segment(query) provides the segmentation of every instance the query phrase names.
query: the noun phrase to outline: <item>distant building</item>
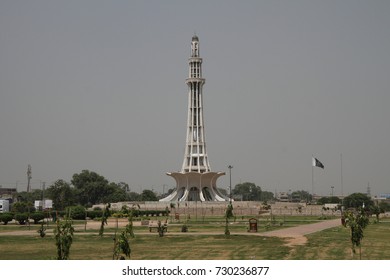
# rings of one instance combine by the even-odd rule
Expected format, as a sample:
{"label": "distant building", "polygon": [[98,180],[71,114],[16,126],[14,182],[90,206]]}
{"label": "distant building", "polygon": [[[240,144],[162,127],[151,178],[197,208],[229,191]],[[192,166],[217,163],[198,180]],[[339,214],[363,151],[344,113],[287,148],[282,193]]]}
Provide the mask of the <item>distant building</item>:
{"label": "distant building", "polygon": [[9,201],[7,200],[0,200],[0,213],[9,212]]}
{"label": "distant building", "polygon": [[390,199],[390,193],[383,193],[385,194],[380,194],[378,195],[378,199]]}
{"label": "distant building", "polygon": [[277,194],[277,198],[276,196],[277,200],[278,200],[282,202],[289,202],[290,198],[289,193],[287,192],[280,192]]}
{"label": "distant building", "polygon": [[339,205],[340,204],[334,203],[327,203],[324,205],[324,209],[325,208],[333,210],[337,210]]}
{"label": "distant building", "polygon": [[34,205],[34,206],[38,211],[38,209],[42,210],[49,209],[53,208],[53,201],[48,199],[43,199],[45,200],[35,200]]}
{"label": "distant building", "polygon": [[0,187],[0,198],[5,199],[10,199],[14,196],[13,195],[17,193],[17,189],[15,188],[6,188]]}

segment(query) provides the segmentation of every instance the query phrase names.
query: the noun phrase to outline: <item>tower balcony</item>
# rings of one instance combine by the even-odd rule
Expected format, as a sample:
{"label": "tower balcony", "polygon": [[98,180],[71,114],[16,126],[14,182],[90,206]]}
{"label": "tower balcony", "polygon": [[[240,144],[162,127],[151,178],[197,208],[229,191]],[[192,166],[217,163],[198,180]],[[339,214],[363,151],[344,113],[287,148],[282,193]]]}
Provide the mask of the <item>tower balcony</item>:
{"label": "tower balcony", "polygon": [[205,79],[203,78],[197,78],[193,77],[191,78],[187,78],[186,80],[186,84],[195,83],[201,83],[202,85],[205,84]]}
{"label": "tower balcony", "polygon": [[202,63],[203,59],[199,57],[191,57],[188,59],[189,63],[195,62]]}
{"label": "tower balcony", "polygon": [[202,173],[209,172],[209,169],[205,166],[190,166],[192,167],[187,166],[186,168],[185,166],[184,172],[195,172]]}

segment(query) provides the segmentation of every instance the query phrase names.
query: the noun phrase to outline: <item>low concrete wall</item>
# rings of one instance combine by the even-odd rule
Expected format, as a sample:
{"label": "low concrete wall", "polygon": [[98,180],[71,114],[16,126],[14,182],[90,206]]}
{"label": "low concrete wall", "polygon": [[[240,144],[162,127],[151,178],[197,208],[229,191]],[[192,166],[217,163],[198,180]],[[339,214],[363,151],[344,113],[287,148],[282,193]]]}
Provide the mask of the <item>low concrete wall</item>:
{"label": "low concrete wall", "polygon": [[[341,215],[340,211],[324,210],[322,205],[310,205],[303,203],[277,202],[270,204],[271,208],[269,210],[265,210],[262,202],[252,201],[232,201],[235,216],[246,216],[250,215],[254,216],[261,215],[272,215],[310,216],[312,215],[317,216],[326,215],[339,216]],[[201,216],[224,216],[228,202],[190,202],[186,202],[174,203],[175,208],[172,209],[172,213]],[[143,210],[165,210],[167,206],[169,210],[171,202],[125,202],[111,203],[111,209],[116,210],[120,210],[124,204],[129,207],[138,206]],[[99,205],[94,205],[93,208],[96,207],[104,208],[103,204]]]}

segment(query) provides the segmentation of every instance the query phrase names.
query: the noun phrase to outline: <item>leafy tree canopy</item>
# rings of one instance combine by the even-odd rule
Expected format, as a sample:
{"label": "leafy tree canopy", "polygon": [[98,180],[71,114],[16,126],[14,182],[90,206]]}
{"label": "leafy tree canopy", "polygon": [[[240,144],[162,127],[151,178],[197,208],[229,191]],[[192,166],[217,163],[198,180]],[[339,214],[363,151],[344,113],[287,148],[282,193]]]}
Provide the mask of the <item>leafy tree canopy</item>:
{"label": "leafy tree canopy", "polygon": [[323,205],[329,203],[337,203],[337,204],[341,202],[341,199],[337,197],[333,196],[334,197],[323,197],[318,200],[317,203]]}
{"label": "leafy tree canopy", "polygon": [[307,202],[311,201],[312,197],[313,196],[306,191],[304,190],[300,190],[298,191],[293,191],[291,194],[291,200],[294,202],[306,201]]}
{"label": "leafy tree canopy", "polygon": [[79,201],[82,205],[91,205],[104,202],[104,198],[107,196],[108,190],[108,181],[104,177],[100,175],[95,172],[92,172],[88,170],[84,170],[78,174],[74,174],[71,181],[72,185],[77,189],[77,194]]}
{"label": "leafy tree canopy", "polygon": [[83,189],[89,184],[101,183],[102,184],[108,184],[108,182],[104,177],[100,175],[95,172],[87,170],[82,170],[82,172],[78,174],[74,174],[71,181],[72,185],[79,189]]}
{"label": "leafy tree canopy", "polygon": [[156,195],[153,191],[149,190],[143,190],[142,194],[141,195],[141,200],[144,201],[157,201],[158,199]]}
{"label": "leafy tree canopy", "polygon": [[24,191],[18,193],[17,196],[17,200],[20,202],[28,202],[33,204],[35,200],[41,200],[42,198],[42,190],[33,190],[32,192],[28,192]]}
{"label": "leafy tree canopy", "polygon": [[141,198],[141,194],[140,194],[136,192],[131,192],[127,194],[127,197],[129,201],[139,201],[143,200]]}
{"label": "leafy tree canopy", "polygon": [[266,191],[262,191],[261,194],[261,201],[269,201],[274,199],[274,193],[272,192]]}
{"label": "leafy tree canopy", "polygon": [[343,204],[345,208],[359,208],[363,206],[364,203],[364,207],[370,207],[374,205],[373,201],[365,194],[361,193],[354,193],[348,196],[343,199]]}
{"label": "leafy tree canopy", "polygon": [[59,210],[63,210],[67,207],[74,205],[75,201],[75,190],[71,187],[69,183],[68,183],[63,180],[60,179],[56,181],[46,190],[45,195],[53,201],[53,205],[54,209]]}
{"label": "leafy tree canopy", "polygon": [[243,200],[246,201],[260,201],[261,199],[261,193],[262,191],[260,187],[255,185],[254,183],[246,182],[245,183],[237,184],[232,191],[233,195],[241,195]]}
{"label": "leafy tree canopy", "polygon": [[388,203],[383,201],[379,203],[379,207],[383,212],[390,211],[390,203]]}
{"label": "leafy tree canopy", "polygon": [[35,211],[35,208],[34,208],[32,203],[30,202],[14,202],[12,206],[12,212],[17,213],[26,213],[30,212],[30,213]]}

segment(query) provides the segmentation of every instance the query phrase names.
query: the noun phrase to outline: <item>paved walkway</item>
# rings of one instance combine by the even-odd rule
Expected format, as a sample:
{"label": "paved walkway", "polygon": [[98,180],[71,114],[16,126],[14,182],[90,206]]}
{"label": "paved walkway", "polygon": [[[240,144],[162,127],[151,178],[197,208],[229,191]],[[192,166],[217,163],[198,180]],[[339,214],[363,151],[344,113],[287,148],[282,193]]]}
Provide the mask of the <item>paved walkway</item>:
{"label": "paved walkway", "polygon": [[290,238],[287,244],[291,246],[296,245],[302,245],[306,243],[307,239],[305,236],[306,235],[320,231],[330,228],[340,226],[342,221],[339,219],[331,219],[333,220],[328,220],[316,223],[297,226],[283,229],[260,233],[261,236],[271,236],[283,238]]}

